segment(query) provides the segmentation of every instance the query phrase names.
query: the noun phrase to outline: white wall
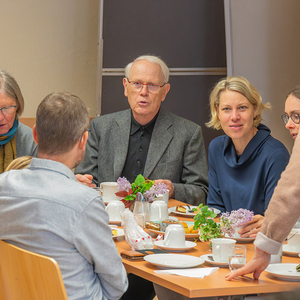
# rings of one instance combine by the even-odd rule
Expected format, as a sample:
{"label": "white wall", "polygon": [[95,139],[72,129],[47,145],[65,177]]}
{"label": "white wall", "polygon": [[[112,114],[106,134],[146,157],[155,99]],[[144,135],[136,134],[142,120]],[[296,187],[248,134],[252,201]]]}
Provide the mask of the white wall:
{"label": "white wall", "polygon": [[[280,140],[291,150],[293,144],[293,140],[286,129],[280,117],[284,112],[284,104],[286,95],[295,85],[300,84],[300,27],[299,22],[300,0],[224,0],[226,12],[227,49],[228,57],[228,69],[232,68],[232,74],[237,76],[240,75],[246,77],[261,93],[264,102],[270,102],[273,107],[272,111],[264,116],[265,124],[270,127],[272,131],[272,135]],[[231,38],[227,35],[231,33]]]}
{"label": "white wall", "polygon": [[1,39],[0,56],[0,68],[4,69],[13,75],[20,85],[25,101],[25,110],[22,117],[34,119],[37,106],[46,95],[55,91],[69,91],[79,96],[90,108],[90,116],[96,116],[96,97],[98,22],[98,0],[53,0],[49,1],[33,0],[10,0],[1,2],[0,35]]}

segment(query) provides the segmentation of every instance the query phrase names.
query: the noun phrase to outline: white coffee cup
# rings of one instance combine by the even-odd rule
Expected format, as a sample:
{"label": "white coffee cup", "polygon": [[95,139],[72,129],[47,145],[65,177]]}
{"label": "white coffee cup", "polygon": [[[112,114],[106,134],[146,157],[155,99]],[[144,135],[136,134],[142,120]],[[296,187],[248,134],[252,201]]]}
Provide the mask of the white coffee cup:
{"label": "white coffee cup", "polygon": [[120,213],[125,211],[125,206],[123,202],[118,200],[119,201],[113,201],[109,202],[107,206],[106,205],[106,210],[109,216],[109,220],[112,221],[121,221],[121,218]]}
{"label": "white coffee cup", "polygon": [[300,254],[300,229],[298,228],[293,228],[287,238],[287,247],[289,251],[294,252],[299,252]]}
{"label": "white coffee cup", "polygon": [[169,215],[168,214],[168,208],[166,203],[162,200],[155,200],[150,206],[150,221],[162,221],[166,219],[168,219]]}
{"label": "white coffee cup", "polygon": [[166,229],[163,242],[165,246],[170,247],[177,248],[181,248],[185,247],[185,232],[183,226],[180,224],[170,224]]}
{"label": "white coffee cup", "polygon": [[229,262],[229,256],[234,254],[234,247],[236,243],[236,240],[224,238],[216,238],[211,240],[212,244],[212,246],[213,260],[217,262]]}
{"label": "white coffee cup", "polygon": [[115,193],[118,192],[118,184],[115,182],[102,182],[100,185],[99,189],[102,193],[102,197],[104,202],[109,202],[117,200],[119,200]]}

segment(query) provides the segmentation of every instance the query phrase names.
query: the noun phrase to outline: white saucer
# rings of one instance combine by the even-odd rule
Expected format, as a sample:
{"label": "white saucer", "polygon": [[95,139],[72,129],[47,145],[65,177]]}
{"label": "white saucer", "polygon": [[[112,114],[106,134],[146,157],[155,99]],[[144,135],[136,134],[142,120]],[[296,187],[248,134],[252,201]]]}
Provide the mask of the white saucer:
{"label": "white saucer", "polygon": [[296,270],[296,266],[299,264],[293,263],[280,263],[276,264],[271,264],[264,270],[278,279],[292,281],[300,281],[300,272],[297,272]]}
{"label": "white saucer", "polygon": [[168,251],[177,252],[181,252],[186,251],[193,248],[197,246],[197,243],[196,243],[189,241],[185,241],[185,247],[173,247],[165,246],[163,240],[159,240],[154,242],[154,245],[158,246],[158,247]]}
{"label": "white saucer", "polygon": [[283,245],[282,250],[283,254],[290,256],[294,256],[298,257],[298,255],[300,252],[300,251],[296,252],[292,250],[289,250],[289,249],[288,245]]}
{"label": "white saucer", "polygon": [[225,234],[225,238],[233,239],[240,243],[245,243],[252,242],[256,239],[255,238],[251,238],[247,237],[248,238],[235,237],[231,237],[227,234]]}
{"label": "white saucer", "polygon": [[206,261],[204,262],[206,262],[210,264],[211,265],[221,267],[228,267],[228,262],[218,262],[213,260],[213,255],[211,254],[206,254],[199,257],[202,258]]}
{"label": "white saucer", "polygon": [[178,254],[151,254],[153,255],[148,255],[144,257],[144,260],[157,266],[165,268],[191,268],[200,265],[204,263],[204,259],[194,256]]}
{"label": "white saucer", "polygon": [[123,237],[124,235],[124,230],[119,228],[111,228],[117,230],[117,235],[116,236],[112,236],[114,240],[115,239],[119,237]]}

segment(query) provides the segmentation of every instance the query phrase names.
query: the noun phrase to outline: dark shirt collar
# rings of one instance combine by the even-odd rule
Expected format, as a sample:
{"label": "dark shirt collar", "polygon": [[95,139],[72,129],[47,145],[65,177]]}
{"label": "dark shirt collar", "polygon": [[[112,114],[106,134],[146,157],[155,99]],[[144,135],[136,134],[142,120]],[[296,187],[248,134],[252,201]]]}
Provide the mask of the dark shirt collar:
{"label": "dark shirt collar", "polygon": [[130,135],[132,135],[136,133],[140,128],[145,129],[151,136],[155,125],[155,124],[159,111],[158,112],[155,116],[150,122],[145,125],[140,125],[135,119],[131,110],[131,128]]}

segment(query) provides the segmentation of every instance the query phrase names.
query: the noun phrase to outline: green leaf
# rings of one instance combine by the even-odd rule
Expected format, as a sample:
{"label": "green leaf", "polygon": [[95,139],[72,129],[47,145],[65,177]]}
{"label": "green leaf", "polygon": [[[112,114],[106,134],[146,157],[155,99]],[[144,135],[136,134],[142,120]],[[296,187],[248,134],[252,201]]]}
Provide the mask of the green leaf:
{"label": "green leaf", "polygon": [[131,195],[129,195],[125,197],[124,200],[129,201],[131,201],[135,199],[136,198]]}
{"label": "green leaf", "polygon": [[138,186],[138,185],[142,184],[145,180],[145,179],[140,173],[136,178],[134,183]]}

